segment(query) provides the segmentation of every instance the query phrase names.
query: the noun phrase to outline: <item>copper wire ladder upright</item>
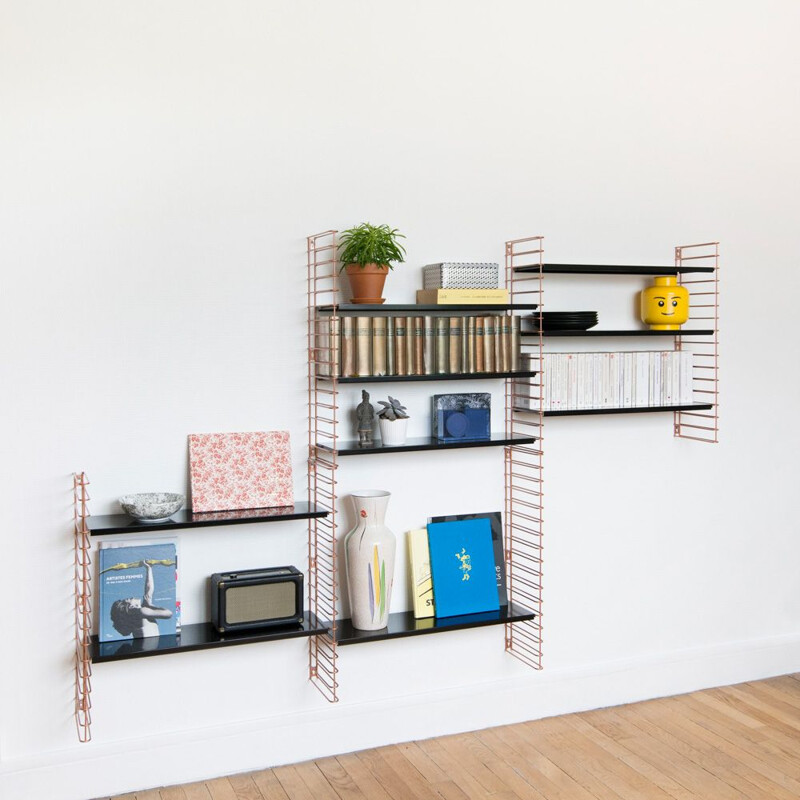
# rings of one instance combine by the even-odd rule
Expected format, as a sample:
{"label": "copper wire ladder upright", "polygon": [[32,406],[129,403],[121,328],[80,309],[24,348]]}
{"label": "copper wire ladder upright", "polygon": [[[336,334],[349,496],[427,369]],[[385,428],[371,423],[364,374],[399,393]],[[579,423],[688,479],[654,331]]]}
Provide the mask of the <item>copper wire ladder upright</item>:
{"label": "copper wire ladder upright", "polygon": [[89,498],[87,488],[89,484],[85,472],[73,474],[74,534],[74,575],[75,605],[75,718],[79,741],[84,743],[91,741],[91,682],[92,668],[90,647],[92,626],[90,534],[87,522]]}
{"label": "copper wire ladder upright", "polygon": [[[509,446],[505,448],[505,492],[504,537],[506,572],[510,601],[536,613],[535,619],[505,624],[505,647],[508,652],[535,669],[542,669],[542,550],[543,528],[543,344],[541,317],[544,304],[544,285],[542,271],[544,252],[544,236],[535,236],[507,241],[505,247],[505,275],[511,303],[534,303],[538,305],[539,331],[538,339],[524,341],[531,363],[524,367],[537,373],[530,378],[505,380],[505,427],[507,436],[522,435],[536,437],[536,445]],[[537,265],[539,270],[521,273],[515,271],[517,267]]]}
{"label": "copper wire ladder upright", "polygon": [[719,268],[719,241],[697,244],[677,246],[675,250],[675,265],[677,269],[697,267],[713,268],[713,272],[701,272],[679,273],[679,283],[689,289],[690,295],[689,319],[687,323],[699,323],[699,327],[713,326],[713,336],[700,338],[676,336],[674,349],[692,352],[693,356],[693,390],[696,400],[713,404],[709,411],[674,411],[674,436],[709,443],[718,443],[719,439]]}
{"label": "copper wire ladder upright", "polygon": [[[336,541],[337,519],[337,448],[338,429],[337,338],[329,334],[341,328],[337,308],[338,277],[336,251],[336,231],[330,230],[307,238],[308,406],[308,502],[329,511],[328,517],[309,519],[308,554],[308,588],[309,610],[320,620],[326,621],[330,625],[328,634],[309,637],[309,678],[329,702],[338,702],[337,655],[336,635],[338,602]],[[331,307],[330,316],[320,316],[319,309],[323,304]],[[323,442],[331,449],[322,450],[317,446]]]}

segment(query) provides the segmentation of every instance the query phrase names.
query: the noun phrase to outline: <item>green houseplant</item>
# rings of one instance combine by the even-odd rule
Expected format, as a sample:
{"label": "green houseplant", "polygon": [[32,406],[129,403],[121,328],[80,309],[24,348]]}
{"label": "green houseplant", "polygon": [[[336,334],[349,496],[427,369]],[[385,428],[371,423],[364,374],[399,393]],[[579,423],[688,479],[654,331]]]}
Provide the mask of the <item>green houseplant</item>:
{"label": "green houseplant", "polygon": [[389,270],[393,268],[392,262],[403,263],[405,254],[405,250],[399,240],[406,237],[397,230],[385,225],[374,226],[368,222],[341,233],[339,258],[342,265],[340,271],[344,270],[348,276],[353,296],[351,302],[359,304],[380,304],[384,302],[382,295],[384,283]]}

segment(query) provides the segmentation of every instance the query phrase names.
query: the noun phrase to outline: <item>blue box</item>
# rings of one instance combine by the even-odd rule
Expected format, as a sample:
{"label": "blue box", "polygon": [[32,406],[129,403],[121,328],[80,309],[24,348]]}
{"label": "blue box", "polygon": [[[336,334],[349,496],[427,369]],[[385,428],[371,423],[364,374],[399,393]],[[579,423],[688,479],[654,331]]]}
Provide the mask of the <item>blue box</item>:
{"label": "blue box", "polygon": [[490,416],[491,395],[486,393],[453,394],[435,395],[432,399],[432,437],[443,442],[474,441],[489,440],[491,425]]}

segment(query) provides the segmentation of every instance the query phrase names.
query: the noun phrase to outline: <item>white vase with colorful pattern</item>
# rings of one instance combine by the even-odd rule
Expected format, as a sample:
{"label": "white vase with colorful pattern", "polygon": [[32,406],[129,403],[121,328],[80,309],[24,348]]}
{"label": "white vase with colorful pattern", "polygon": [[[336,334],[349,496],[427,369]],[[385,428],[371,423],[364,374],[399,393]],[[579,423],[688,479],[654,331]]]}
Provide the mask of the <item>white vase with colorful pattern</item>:
{"label": "white vase with colorful pattern", "polygon": [[364,490],[351,493],[357,517],[357,524],[346,536],[344,542],[348,592],[353,627],[363,630],[377,630],[386,627],[389,613],[396,551],[396,537],[384,524],[385,514],[390,496],[390,492],[379,490]]}

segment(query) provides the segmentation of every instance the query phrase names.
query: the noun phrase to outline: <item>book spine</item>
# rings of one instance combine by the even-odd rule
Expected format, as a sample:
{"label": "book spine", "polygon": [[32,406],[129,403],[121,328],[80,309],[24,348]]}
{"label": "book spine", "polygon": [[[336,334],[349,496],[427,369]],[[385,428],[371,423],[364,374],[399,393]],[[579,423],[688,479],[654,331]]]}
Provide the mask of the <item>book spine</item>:
{"label": "book spine", "polygon": [[510,345],[511,349],[510,356],[510,371],[515,372],[520,371],[521,334],[521,318],[517,315],[510,316],[511,326],[511,336]]}
{"label": "book spine", "polygon": [[630,352],[623,353],[623,378],[624,382],[623,397],[623,406],[629,408],[633,406],[634,367],[634,353]]}
{"label": "book spine", "polygon": [[464,374],[468,373],[468,367],[469,363],[468,358],[468,317],[462,315],[461,320],[461,365],[460,372]]}
{"label": "book spine", "polygon": [[356,366],[356,375],[359,377],[367,377],[372,375],[371,344],[372,334],[370,317],[355,317]]}
{"label": "book spine", "polygon": [[406,363],[406,321],[405,317],[397,317],[395,321],[395,363],[396,375],[401,376],[408,375]]}
{"label": "book spine", "polygon": [[503,367],[502,327],[502,321],[501,317],[497,316],[493,318],[493,341],[494,357],[495,371],[501,372],[505,371]]}
{"label": "book spine", "polygon": [[341,346],[342,354],[342,376],[349,377],[356,375],[355,364],[354,318],[348,316],[342,318],[342,342]]}
{"label": "book spine", "polygon": [[591,361],[591,354],[587,353],[581,354],[582,376],[581,408],[591,408],[592,404],[592,384]]}
{"label": "book spine", "polygon": [[314,359],[316,363],[316,375],[323,377],[330,377],[330,367],[328,362],[329,336],[329,319],[324,317],[315,321]]}
{"label": "book spine", "polygon": [[341,317],[324,317],[316,321],[315,357],[317,364],[317,375],[324,377],[338,376],[340,372],[340,355]]}
{"label": "book spine", "polygon": [[486,316],[484,319],[484,372],[495,372],[494,349],[494,317]]}
{"label": "book spine", "polygon": [[471,374],[476,373],[476,330],[475,325],[476,321],[475,317],[471,316],[467,318],[467,367],[466,371]]}
{"label": "book spine", "polygon": [[386,317],[386,375],[396,375],[395,354],[395,321],[394,317]]}
{"label": "book spine", "polygon": [[425,375],[424,352],[424,317],[414,317],[414,375]]}
{"label": "book spine", "polygon": [[619,357],[618,353],[613,352],[609,354],[609,399],[610,407],[615,408],[621,407],[619,373]]}
{"label": "book spine", "polygon": [[636,355],[636,380],[634,405],[637,407],[643,407],[648,405],[649,401],[648,369],[649,365],[649,354],[645,352],[638,352]]}
{"label": "book spine", "polygon": [[543,410],[551,410],[551,390],[552,368],[552,354],[546,353],[543,357],[543,366],[542,373],[539,377],[542,384],[543,402]]}
{"label": "book spine", "polygon": [[331,363],[331,373],[337,377],[341,375],[341,327],[342,317],[331,317],[330,341],[331,345],[329,356]]}
{"label": "book spine", "polygon": [[409,555],[414,617],[418,619],[423,618],[433,617],[435,612],[430,566],[427,529],[412,530],[408,532]]}
{"label": "book spine", "polygon": [[577,364],[575,354],[570,353],[565,355],[566,363],[566,407],[571,410],[577,409],[577,377],[576,370]]}
{"label": "book spine", "polygon": [[485,364],[484,337],[485,327],[485,321],[483,317],[477,317],[475,320],[475,344],[476,372],[481,373],[486,371]]}
{"label": "book spine", "polygon": [[434,317],[426,315],[423,319],[423,373],[426,375],[434,374],[436,370],[435,358],[436,340],[436,330],[434,324]]}
{"label": "book spine", "polygon": [[593,385],[592,396],[592,407],[597,408],[601,408],[603,403],[602,382],[602,353],[592,353],[592,381]]}
{"label": "book spine", "polygon": [[372,372],[374,376],[379,376],[386,375],[386,317],[374,317],[372,320]]}
{"label": "book spine", "polygon": [[406,354],[405,358],[406,370],[406,375],[416,375],[414,367],[414,317],[408,316],[405,321],[406,333],[405,341],[406,347]]}
{"label": "book spine", "polygon": [[437,317],[435,321],[436,335],[436,356],[435,371],[439,374],[447,374],[449,370],[449,319],[445,317]]}
{"label": "book spine", "polygon": [[681,369],[680,352],[674,350],[670,355],[671,367],[672,401],[675,404],[679,403],[681,395],[680,392],[680,377]]}
{"label": "book spine", "polygon": [[461,341],[462,337],[461,324],[461,317],[451,317],[449,320],[449,365],[448,372],[452,374],[459,374],[461,371]]}
{"label": "book spine", "polygon": [[693,389],[693,354],[689,351],[681,351],[681,403],[690,403],[694,402]]}
{"label": "book spine", "polygon": [[465,305],[500,305],[508,303],[508,291],[504,289],[442,289],[418,290],[416,296],[417,305],[451,305],[456,304]]}
{"label": "book spine", "polygon": [[502,358],[503,371],[507,372],[511,371],[511,316],[505,315],[501,317]]}

